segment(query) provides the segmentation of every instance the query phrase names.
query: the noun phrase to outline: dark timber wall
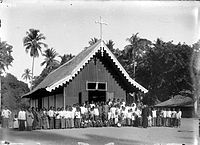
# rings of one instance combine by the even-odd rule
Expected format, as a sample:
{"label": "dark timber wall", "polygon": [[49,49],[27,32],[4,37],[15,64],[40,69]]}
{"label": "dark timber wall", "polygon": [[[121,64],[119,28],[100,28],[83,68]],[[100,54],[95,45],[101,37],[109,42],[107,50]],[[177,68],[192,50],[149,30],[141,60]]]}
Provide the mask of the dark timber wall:
{"label": "dark timber wall", "polygon": [[114,98],[112,97],[118,98],[122,98],[126,99],[126,91],[122,89],[105,67],[99,59],[94,60],[91,60],[79,73],[64,89],[65,93],[65,104],[67,105],[71,105],[79,102],[79,94],[81,91],[82,97],[82,102],[84,102],[88,100],[88,92],[86,89],[86,83],[87,81],[96,82],[107,82],[107,87],[106,98]]}

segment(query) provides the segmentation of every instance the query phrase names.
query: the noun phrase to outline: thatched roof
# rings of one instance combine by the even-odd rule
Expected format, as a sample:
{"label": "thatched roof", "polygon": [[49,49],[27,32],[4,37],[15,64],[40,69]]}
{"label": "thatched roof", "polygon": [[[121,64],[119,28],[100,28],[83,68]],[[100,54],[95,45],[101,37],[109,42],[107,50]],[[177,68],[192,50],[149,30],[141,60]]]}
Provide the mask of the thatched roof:
{"label": "thatched roof", "polygon": [[174,96],[174,97],[170,99],[160,103],[154,106],[159,107],[189,107],[193,106],[194,101],[193,100],[192,98],[183,96],[181,95],[178,95]]}

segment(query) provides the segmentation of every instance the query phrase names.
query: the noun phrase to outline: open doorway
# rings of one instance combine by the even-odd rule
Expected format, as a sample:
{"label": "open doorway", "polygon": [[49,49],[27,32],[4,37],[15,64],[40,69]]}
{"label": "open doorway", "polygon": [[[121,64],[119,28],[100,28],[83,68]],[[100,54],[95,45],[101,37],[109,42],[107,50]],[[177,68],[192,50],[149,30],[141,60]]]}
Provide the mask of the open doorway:
{"label": "open doorway", "polygon": [[90,104],[93,100],[94,103],[99,102],[105,102],[106,100],[106,91],[101,91],[95,90],[97,91],[88,91],[88,99]]}

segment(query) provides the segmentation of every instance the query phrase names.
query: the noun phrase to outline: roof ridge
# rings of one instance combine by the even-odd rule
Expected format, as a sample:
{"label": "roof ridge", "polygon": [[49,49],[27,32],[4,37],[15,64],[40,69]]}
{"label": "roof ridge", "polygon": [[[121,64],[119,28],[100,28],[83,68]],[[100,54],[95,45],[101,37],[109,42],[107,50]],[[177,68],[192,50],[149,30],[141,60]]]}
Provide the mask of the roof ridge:
{"label": "roof ridge", "polygon": [[90,46],[85,49],[84,49],[80,52],[74,57],[70,60],[66,62],[54,70],[47,75],[49,75],[54,72],[61,68],[62,67],[63,67],[72,61],[80,54],[84,51],[85,51],[90,48],[97,44],[97,42],[98,44],[100,40],[99,39],[96,43]]}
{"label": "roof ridge", "polygon": [[101,53],[104,51],[105,51],[113,62],[122,73],[123,75],[128,81],[132,85],[145,93],[146,93],[149,91],[146,89],[141,85],[132,79],[125,69],[117,59],[116,57],[106,45],[106,43],[102,40],[98,40],[96,43],[84,49],[73,58],[69,61],[60,66],[48,74],[41,83],[30,92],[22,96],[27,96],[42,88],[48,90],[46,91],[50,91],[54,90],[60,86],[61,86],[75,76],[80,69],[84,67],[84,66],[92,56],[93,57],[100,49]]}

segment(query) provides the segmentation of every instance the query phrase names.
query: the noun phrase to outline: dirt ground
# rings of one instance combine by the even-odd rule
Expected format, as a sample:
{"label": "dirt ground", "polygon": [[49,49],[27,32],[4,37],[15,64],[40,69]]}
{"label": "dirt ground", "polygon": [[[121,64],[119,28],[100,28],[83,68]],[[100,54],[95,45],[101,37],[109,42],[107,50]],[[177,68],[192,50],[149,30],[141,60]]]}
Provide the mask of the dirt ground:
{"label": "dirt ground", "polygon": [[78,142],[82,142],[87,143],[90,145],[104,145],[110,143],[114,143],[114,145],[173,145],[183,145],[181,144],[190,145],[200,145],[199,130],[199,119],[188,119],[184,118],[186,119],[182,119],[182,124],[180,128],[157,127],[153,127],[145,129],[144,128],[128,127],[123,127],[119,128],[115,127],[99,128],[69,129],[39,130],[30,132],[26,131],[21,132],[10,129],[0,129],[0,141],[5,140],[16,143],[22,143],[25,145],[78,145]]}

